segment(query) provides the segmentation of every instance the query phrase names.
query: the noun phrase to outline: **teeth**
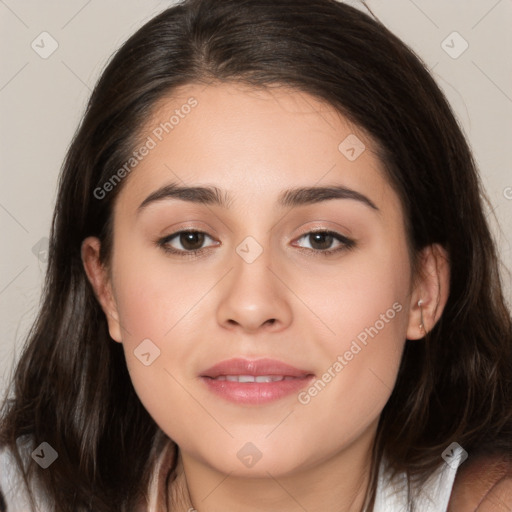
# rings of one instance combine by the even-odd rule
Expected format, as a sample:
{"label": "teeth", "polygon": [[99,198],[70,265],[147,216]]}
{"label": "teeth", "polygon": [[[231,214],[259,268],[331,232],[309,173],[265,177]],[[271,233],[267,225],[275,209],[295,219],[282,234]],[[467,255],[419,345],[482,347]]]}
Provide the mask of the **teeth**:
{"label": "teeth", "polygon": [[271,375],[263,376],[237,375],[230,375],[224,376],[215,377],[215,380],[236,382],[245,383],[254,382],[261,383],[278,382],[276,381],[289,380],[294,379],[294,377],[286,376]]}
{"label": "teeth", "polygon": [[280,381],[284,379],[284,378],[285,377],[273,375],[275,376],[257,376],[255,379],[256,382],[273,382]]}
{"label": "teeth", "polygon": [[257,377],[251,376],[242,376],[244,375],[236,377],[237,376],[233,376],[234,379],[241,383],[254,382],[255,382],[256,378]]}

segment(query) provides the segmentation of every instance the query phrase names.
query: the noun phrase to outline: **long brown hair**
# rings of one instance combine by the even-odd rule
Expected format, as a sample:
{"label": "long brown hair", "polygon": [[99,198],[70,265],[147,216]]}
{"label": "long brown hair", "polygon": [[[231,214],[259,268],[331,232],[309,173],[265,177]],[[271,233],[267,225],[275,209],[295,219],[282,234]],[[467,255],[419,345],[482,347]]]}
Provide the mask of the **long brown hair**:
{"label": "long brown hair", "polygon": [[[362,11],[332,0],[186,0],[157,15],[129,38],[108,64],[96,86],[63,165],[50,238],[49,259],[42,304],[14,373],[11,398],[4,400],[0,430],[0,445],[12,449],[27,484],[33,480],[47,493],[56,512],[133,510],[145,491],[156,456],[165,437],[139,400],[130,381],[121,344],[111,342],[105,318],[83,269],[80,251],[82,239],[93,234],[102,240],[102,260],[108,263],[112,237],[112,209],[123,182],[100,200],[94,193],[124,164],[136,145],[138,133],[157,102],[176,88],[186,84],[238,81],[260,88],[285,84],[325,100],[374,139],[391,183],[399,195],[407,222],[409,248],[414,256],[427,245],[438,243],[446,248],[451,263],[450,294],[441,319],[422,341],[407,341],[394,391],[382,412],[375,442],[369,503],[373,503],[378,465],[385,455],[394,471],[405,471],[411,480],[423,481],[443,463],[441,453],[454,440],[471,453],[512,453],[512,321],[503,297],[495,246],[484,214],[482,189],[470,150],[446,99],[417,55],[380,23]],[[42,470],[30,460],[30,451],[45,440],[60,454],[49,469]],[[15,440],[27,439],[28,452],[21,449]]]}

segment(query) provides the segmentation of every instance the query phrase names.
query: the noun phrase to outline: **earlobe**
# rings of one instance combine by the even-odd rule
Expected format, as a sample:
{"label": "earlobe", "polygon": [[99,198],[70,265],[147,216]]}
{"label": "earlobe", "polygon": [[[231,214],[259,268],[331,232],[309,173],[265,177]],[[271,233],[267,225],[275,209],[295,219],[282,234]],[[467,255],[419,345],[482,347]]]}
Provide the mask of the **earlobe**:
{"label": "earlobe", "polygon": [[101,241],[96,237],[89,237],[83,240],[81,248],[81,255],[84,268],[88,279],[94,291],[96,297],[102,308],[107,320],[110,335],[112,339],[118,342],[122,342],[119,318],[116,303],[114,298],[111,283],[107,271],[101,262],[100,255]]}
{"label": "earlobe", "polygon": [[450,275],[449,260],[446,250],[440,244],[434,244],[423,249],[420,258],[420,266],[411,298],[407,339],[423,339],[427,333],[431,331],[441,316],[449,296]]}

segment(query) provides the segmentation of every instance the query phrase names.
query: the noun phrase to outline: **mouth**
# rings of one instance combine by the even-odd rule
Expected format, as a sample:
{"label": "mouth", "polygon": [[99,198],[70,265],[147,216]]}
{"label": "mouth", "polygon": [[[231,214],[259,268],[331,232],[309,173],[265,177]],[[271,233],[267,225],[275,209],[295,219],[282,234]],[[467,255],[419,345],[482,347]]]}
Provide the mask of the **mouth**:
{"label": "mouth", "polygon": [[300,369],[276,360],[269,359],[249,360],[237,358],[224,361],[203,372],[200,377],[209,391],[225,400],[239,404],[259,405],[281,399],[293,393],[297,393],[311,382],[314,377],[312,372]]}

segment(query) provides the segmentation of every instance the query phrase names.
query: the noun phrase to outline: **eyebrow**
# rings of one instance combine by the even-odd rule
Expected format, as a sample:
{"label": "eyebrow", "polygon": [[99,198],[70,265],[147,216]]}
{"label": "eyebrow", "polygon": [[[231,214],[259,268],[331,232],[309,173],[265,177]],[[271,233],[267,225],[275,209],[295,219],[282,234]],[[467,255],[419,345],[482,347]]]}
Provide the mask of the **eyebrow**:
{"label": "eyebrow", "polygon": [[[151,203],[167,199],[177,199],[193,203],[218,206],[229,209],[232,199],[228,193],[214,186],[181,186],[176,183],[170,183],[153,192],[138,206],[137,214]],[[282,207],[295,207],[313,204],[334,199],[349,199],[358,201],[374,210],[379,211],[378,207],[366,196],[354,190],[342,186],[333,185],[320,187],[301,187],[289,189],[281,192],[278,198],[278,205]]]}

